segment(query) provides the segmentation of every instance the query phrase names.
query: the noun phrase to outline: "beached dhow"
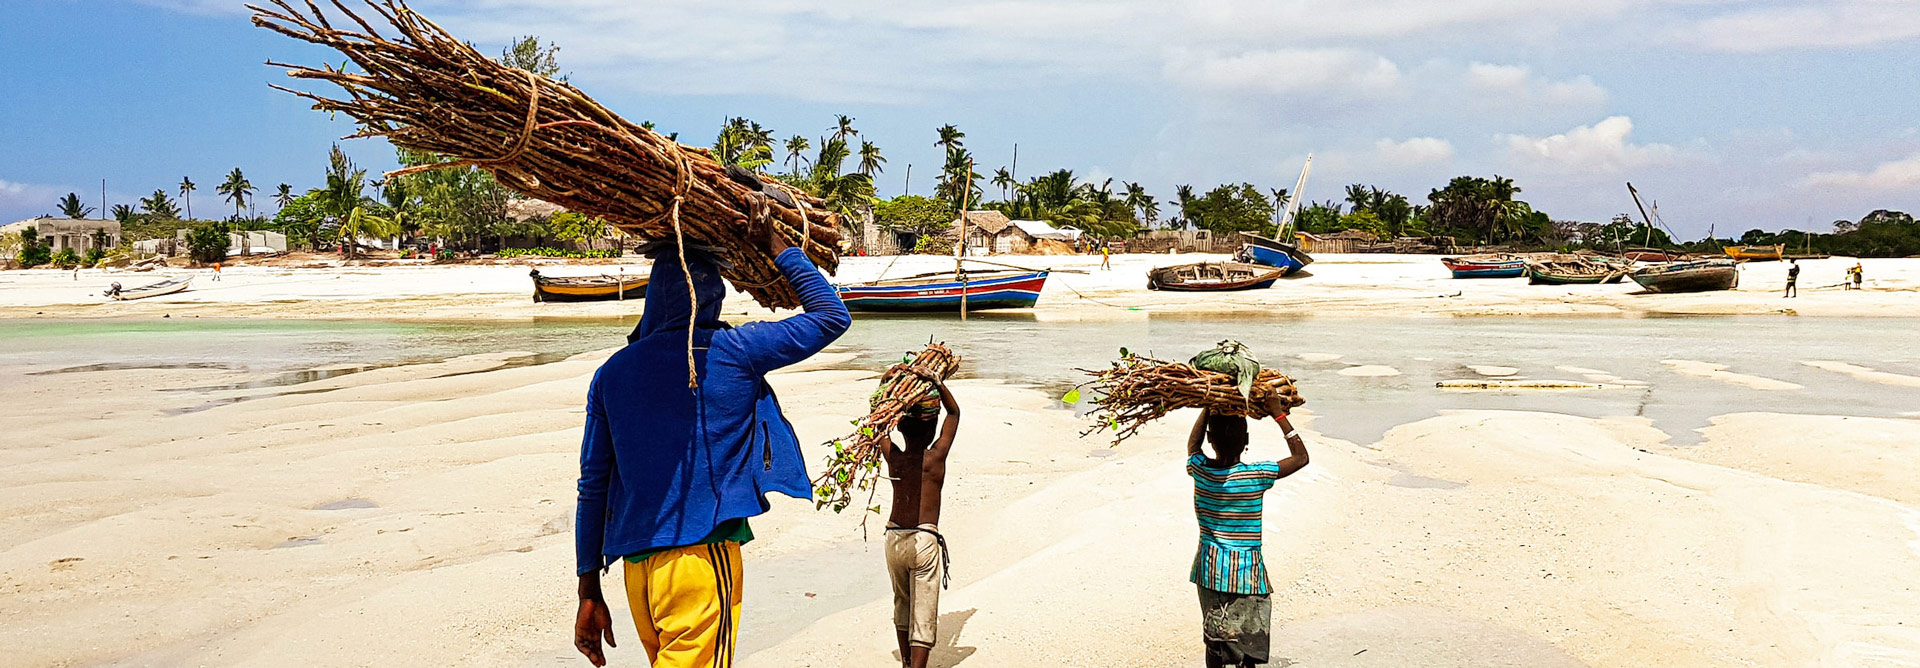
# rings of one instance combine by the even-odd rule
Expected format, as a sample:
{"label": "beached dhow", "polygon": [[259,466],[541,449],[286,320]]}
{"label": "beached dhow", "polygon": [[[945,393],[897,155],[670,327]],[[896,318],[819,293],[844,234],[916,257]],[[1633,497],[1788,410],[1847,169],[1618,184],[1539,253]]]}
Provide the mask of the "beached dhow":
{"label": "beached dhow", "polygon": [[1774,245],[1737,245],[1725,246],[1723,250],[1730,259],[1741,261],[1776,261],[1784,258],[1784,243]]}
{"label": "beached dhow", "polygon": [[1271,287],[1283,274],[1283,270],[1270,266],[1231,262],[1205,262],[1152,269],[1148,275],[1148,289],[1153,290],[1198,292],[1217,292],[1262,289]]}
{"label": "beached dhow", "polygon": [[1441,258],[1441,262],[1450,270],[1453,278],[1509,278],[1523,276],[1526,272],[1525,260],[1518,256],[1507,254],[1481,254],[1465,256]]}
{"label": "beached dhow", "polygon": [[529,272],[534,286],[534,302],[557,302],[602,301],[644,298],[649,277],[644,275],[630,276],[607,275],[572,277],[552,277],[543,275],[536,269]]}
{"label": "beached dhow", "polygon": [[1649,292],[1662,293],[1693,292],[1727,290],[1738,287],[1738,265],[1734,260],[1710,259],[1649,265],[1633,270],[1628,276]]}
{"label": "beached dhow", "polygon": [[966,310],[1031,308],[1036,304],[1050,271],[991,270],[982,271],[939,272],[903,278],[835,286],[848,310],[862,312],[943,313],[960,312],[963,304]]}
{"label": "beached dhow", "polygon": [[1241,253],[1249,262],[1279,269],[1282,275],[1290,275],[1313,262],[1313,258],[1294,244],[1289,243],[1247,232],[1240,232],[1243,243]]}
{"label": "beached dhow", "polygon": [[115,282],[104,292],[104,296],[120,301],[139,299],[177,293],[187,289],[192,279],[190,276],[183,278],[173,278],[130,289],[123,289],[119,283]]}
{"label": "beached dhow", "polygon": [[1561,255],[1563,256],[1529,259],[1525,263],[1529,284],[1546,285],[1595,284],[1620,282],[1629,270],[1625,265],[1608,259]]}

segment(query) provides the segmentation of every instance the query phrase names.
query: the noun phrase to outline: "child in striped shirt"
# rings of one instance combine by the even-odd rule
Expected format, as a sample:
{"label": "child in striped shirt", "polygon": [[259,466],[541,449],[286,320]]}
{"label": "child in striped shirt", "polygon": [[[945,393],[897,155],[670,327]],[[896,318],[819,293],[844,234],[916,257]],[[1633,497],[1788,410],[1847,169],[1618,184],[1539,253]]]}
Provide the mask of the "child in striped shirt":
{"label": "child in striped shirt", "polygon": [[[1268,409],[1282,430],[1291,455],[1277,462],[1241,463],[1240,458],[1248,442],[1247,420],[1243,417],[1212,414],[1203,410],[1190,435],[1186,470],[1195,482],[1195,509],[1201,536],[1189,579],[1198,587],[1209,668],[1254,666],[1269,662],[1271,618],[1270,588],[1261,554],[1263,495],[1279,479],[1295,473],[1308,464],[1308,452],[1285,415],[1286,406],[1276,397],[1269,399]],[[1202,451],[1202,439],[1213,446],[1215,457],[1209,458]]]}

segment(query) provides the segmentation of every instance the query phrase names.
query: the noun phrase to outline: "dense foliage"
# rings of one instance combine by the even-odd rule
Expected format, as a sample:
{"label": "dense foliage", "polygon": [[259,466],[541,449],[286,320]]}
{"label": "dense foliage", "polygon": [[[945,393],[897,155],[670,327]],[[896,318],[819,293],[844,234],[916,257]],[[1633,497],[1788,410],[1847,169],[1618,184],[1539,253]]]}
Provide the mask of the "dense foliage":
{"label": "dense foliage", "polygon": [[186,241],[189,257],[197,263],[210,264],[224,260],[230,247],[229,227],[223,222],[209,222],[193,228],[187,234]]}
{"label": "dense foliage", "polygon": [[615,249],[579,251],[543,247],[527,249],[503,249],[493,254],[497,258],[505,259],[525,256],[578,259],[601,258],[618,258],[622,251]]}
{"label": "dense foliage", "polygon": [[933,198],[911,195],[905,195],[881,202],[874,207],[875,223],[879,228],[889,231],[900,231],[923,234],[939,230],[953,224],[956,214],[948,203]]}

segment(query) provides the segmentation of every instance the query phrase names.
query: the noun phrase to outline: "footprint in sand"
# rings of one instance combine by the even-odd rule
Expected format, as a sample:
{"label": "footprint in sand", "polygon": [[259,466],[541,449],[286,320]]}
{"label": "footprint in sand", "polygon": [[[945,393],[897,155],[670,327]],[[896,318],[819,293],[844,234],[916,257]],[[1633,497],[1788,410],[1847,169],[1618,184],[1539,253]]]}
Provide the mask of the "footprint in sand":
{"label": "footprint in sand", "polygon": [[1915,376],[1881,371],[1868,367],[1834,361],[1802,361],[1803,365],[1823,370],[1846,374],[1858,380],[1908,387],[1920,387],[1920,376]]}
{"label": "footprint in sand", "polygon": [[1388,377],[1401,375],[1400,371],[1394,367],[1383,365],[1354,365],[1339,371],[1339,375],[1354,377]]}
{"label": "footprint in sand", "polygon": [[1727,365],[1710,363],[1701,361],[1669,359],[1661,361],[1679,374],[1711,379],[1755,389],[1771,391],[1788,391],[1804,389],[1801,385],[1776,379],[1727,371]]}

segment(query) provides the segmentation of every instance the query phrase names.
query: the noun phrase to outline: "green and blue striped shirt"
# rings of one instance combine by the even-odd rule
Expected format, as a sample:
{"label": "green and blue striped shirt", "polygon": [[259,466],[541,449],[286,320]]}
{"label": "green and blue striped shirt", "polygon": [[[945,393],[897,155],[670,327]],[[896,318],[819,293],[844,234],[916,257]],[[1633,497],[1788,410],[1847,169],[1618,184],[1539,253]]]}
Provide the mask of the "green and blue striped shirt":
{"label": "green and blue striped shirt", "polygon": [[1195,511],[1200,529],[1199,544],[1192,568],[1191,582],[1214,591],[1239,594],[1270,594],[1271,590],[1261,554],[1263,496],[1281,475],[1278,462],[1239,463],[1224,469],[1210,468],[1206,456],[1197,453],[1188,460],[1186,469],[1195,482]]}

